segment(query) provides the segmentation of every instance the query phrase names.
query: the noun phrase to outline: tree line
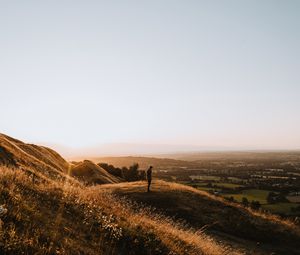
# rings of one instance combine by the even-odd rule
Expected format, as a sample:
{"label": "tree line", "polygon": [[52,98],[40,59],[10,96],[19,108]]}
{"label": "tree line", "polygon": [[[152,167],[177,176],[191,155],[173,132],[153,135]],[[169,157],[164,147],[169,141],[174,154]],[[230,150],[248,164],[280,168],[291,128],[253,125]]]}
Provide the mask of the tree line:
{"label": "tree line", "polygon": [[125,167],[120,168],[118,167],[114,167],[113,165],[105,163],[99,163],[98,165],[104,169],[109,173],[120,178],[124,179],[124,180],[129,182],[134,181],[145,180],[146,178],[146,173],[144,170],[140,170],[139,168],[139,164],[135,163],[128,168],[124,166]]}

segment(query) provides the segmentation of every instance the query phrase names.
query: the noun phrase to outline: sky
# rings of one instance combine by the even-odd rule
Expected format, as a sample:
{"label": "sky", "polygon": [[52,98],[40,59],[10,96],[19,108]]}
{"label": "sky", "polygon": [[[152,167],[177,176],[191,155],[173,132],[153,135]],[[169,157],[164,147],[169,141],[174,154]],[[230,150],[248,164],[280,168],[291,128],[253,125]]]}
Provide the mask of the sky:
{"label": "sky", "polygon": [[29,1],[0,0],[0,132],[28,142],[53,144],[73,148],[84,148],[101,145],[124,144],[170,146],[178,151],[182,148],[269,149],[300,149],[300,1],[284,0],[280,1],[272,0],[185,1],[167,0],[78,1],[74,0]]}

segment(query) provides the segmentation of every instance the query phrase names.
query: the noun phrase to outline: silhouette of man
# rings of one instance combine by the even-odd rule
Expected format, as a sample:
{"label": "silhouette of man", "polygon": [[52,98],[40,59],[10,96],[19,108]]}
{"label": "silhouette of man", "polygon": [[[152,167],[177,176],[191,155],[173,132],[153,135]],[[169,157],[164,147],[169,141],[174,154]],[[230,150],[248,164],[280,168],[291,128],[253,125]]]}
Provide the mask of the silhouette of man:
{"label": "silhouette of man", "polygon": [[152,179],[152,168],[153,168],[151,165],[147,171],[147,175],[148,187],[147,192],[150,192],[150,187]]}

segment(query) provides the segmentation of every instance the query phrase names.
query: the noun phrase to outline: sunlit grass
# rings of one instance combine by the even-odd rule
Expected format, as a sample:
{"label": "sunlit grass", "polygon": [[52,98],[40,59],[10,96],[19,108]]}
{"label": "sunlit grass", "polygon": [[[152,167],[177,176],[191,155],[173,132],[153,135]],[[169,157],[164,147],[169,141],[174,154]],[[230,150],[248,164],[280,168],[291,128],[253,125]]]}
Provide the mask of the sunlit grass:
{"label": "sunlit grass", "polygon": [[[145,254],[146,250],[152,254],[237,254],[240,252],[234,252],[216,242],[202,232],[198,232],[160,214],[155,213],[151,208],[138,205],[116,197],[109,192],[101,191],[95,187],[86,187],[70,179],[66,179],[57,181],[47,180],[34,183],[30,177],[21,171],[0,167],[0,203],[8,209],[7,215],[1,216],[0,243],[0,252],[7,254],[36,254],[120,254],[120,250],[128,254]],[[139,185],[139,182],[132,185]]]}

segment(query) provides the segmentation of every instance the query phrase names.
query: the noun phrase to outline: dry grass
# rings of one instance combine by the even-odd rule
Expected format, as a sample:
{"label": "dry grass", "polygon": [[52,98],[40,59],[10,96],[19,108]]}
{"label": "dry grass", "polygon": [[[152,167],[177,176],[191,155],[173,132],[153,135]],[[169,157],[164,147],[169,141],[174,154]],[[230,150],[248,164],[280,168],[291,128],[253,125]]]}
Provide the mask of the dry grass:
{"label": "dry grass", "polygon": [[117,183],[121,181],[116,177],[110,174],[105,170],[103,168],[88,160],[84,160],[83,162],[80,162],[73,166],[72,167],[70,173],[71,176],[75,177],[83,182],[87,184],[100,184],[113,183]]}
{"label": "dry grass", "polygon": [[[300,231],[292,222],[283,220],[275,216],[251,210],[190,187],[178,184],[159,181],[154,182],[153,190],[150,194],[146,193],[146,183],[142,182],[111,184],[87,187],[81,182],[70,177],[72,168],[60,155],[48,148],[24,143],[0,133],[0,164],[8,164],[15,167],[15,169],[0,166],[0,204],[7,208],[7,213],[0,213],[0,254],[140,254],[146,255],[161,254],[189,254],[193,255],[210,254],[241,254],[240,247],[236,245],[236,241],[226,242],[231,248],[226,247],[224,238],[213,238],[208,234],[210,229],[236,237],[241,236],[244,242],[250,238],[254,240],[272,241],[272,245],[278,242],[283,249],[283,254],[299,249]],[[258,254],[252,250],[241,248],[251,254]],[[161,209],[158,214],[155,207]],[[181,220],[187,220],[183,224]],[[174,215],[180,216],[175,219]]]}
{"label": "dry grass", "polygon": [[[29,172],[33,172],[38,173],[41,177],[45,178],[49,178],[53,180],[68,178],[65,173],[67,173],[69,164],[56,152],[48,148],[31,144],[27,144],[15,139],[0,133],[0,149],[5,150],[4,154],[9,153],[9,158],[15,162],[12,164],[19,168],[21,167]],[[0,155],[4,160],[8,155]]]}
{"label": "dry grass", "polygon": [[[220,202],[225,205],[231,206],[247,211],[250,215],[260,217],[270,221],[285,225],[295,231],[299,232],[299,236],[300,234],[299,229],[296,224],[292,221],[287,219],[283,219],[276,215],[262,211],[254,210],[248,207],[246,208],[239,204],[231,202],[219,196],[216,196],[210,193],[194,188],[190,186],[172,182],[168,182],[161,180],[156,180],[154,188],[158,186],[157,191],[163,192],[172,190],[182,192],[190,192],[195,194],[199,194],[200,196],[209,198],[211,200]],[[146,189],[144,182],[140,181],[141,182],[135,182],[129,183],[125,182],[111,185],[109,184],[101,186],[101,189],[105,189],[115,191],[121,191],[125,193],[138,192],[144,192]]]}
{"label": "dry grass", "polygon": [[217,243],[203,233],[195,231],[175,222],[171,219],[155,213],[152,209],[134,204],[114,196],[108,192],[101,191],[95,187],[86,187],[71,179],[57,180],[58,181],[49,180],[41,182],[32,183],[32,179],[22,171],[1,167],[0,172],[0,204],[4,205],[8,210],[6,214],[1,216],[0,239],[0,253],[11,254],[127,254],[230,254],[239,254]]}
{"label": "dry grass", "polygon": [[[121,197],[125,197],[138,203],[157,208],[167,216],[176,218],[177,220],[182,219],[191,227],[198,229],[205,228],[207,233],[217,233],[222,236],[222,242],[229,241],[229,245],[236,245],[242,237],[244,244],[237,246],[253,254],[260,252],[265,254],[269,254],[273,252],[281,254],[283,252],[291,254],[297,254],[297,250],[299,250],[300,232],[299,226],[295,225],[293,221],[284,220],[276,216],[259,211],[254,211],[234,203],[231,203],[221,198],[210,194],[204,191],[200,191],[191,187],[179,184],[156,180],[152,184],[152,192],[146,193],[146,182],[122,183],[111,185],[109,184],[100,186],[98,189],[106,190]],[[223,237],[228,237],[229,234],[229,239]],[[232,244],[232,239],[235,240]]]}
{"label": "dry grass", "polygon": [[[259,210],[254,210],[249,207],[245,207],[239,204],[231,202],[219,196],[216,196],[210,193],[194,188],[190,186],[172,182],[168,182],[161,180],[156,180],[155,185],[159,187],[159,191],[163,192],[172,190],[182,192],[190,192],[194,194],[198,194],[203,197],[209,198],[211,200],[220,202],[225,205],[234,207],[247,212],[252,216],[256,216],[270,221],[271,222],[276,222],[286,226],[292,230],[297,232],[300,236],[300,231],[298,226],[292,221],[287,219],[283,219],[279,216]],[[133,183],[120,183],[116,185],[104,185],[100,188],[115,190],[121,190],[127,192],[145,191],[145,182],[135,182]]]}

